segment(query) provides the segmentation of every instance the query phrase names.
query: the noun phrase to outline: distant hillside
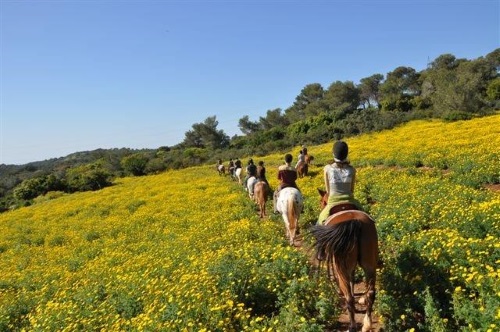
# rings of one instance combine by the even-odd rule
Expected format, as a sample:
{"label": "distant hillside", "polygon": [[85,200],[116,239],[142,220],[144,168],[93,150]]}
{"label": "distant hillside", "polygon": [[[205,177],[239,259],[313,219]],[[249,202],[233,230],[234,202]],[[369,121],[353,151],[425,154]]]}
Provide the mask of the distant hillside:
{"label": "distant hillside", "polygon": [[38,176],[47,175],[53,173],[62,172],[69,168],[91,163],[95,162],[102,159],[119,168],[120,160],[124,157],[139,152],[147,152],[155,150],[140,150],[125,148],[115,149],[98,149],[91,151],[76,152],[63,157],[50,159],[42,161],[36,161],[21,165],[12,165],[0,164],[0,197],[3,197],[24,180]]}
{"label": "distant hillside", "polygon": [[184,140],[175,146],[155,149],[135,150],[127,148],[78,152],[65,157],[29,163],[24,165],[0,165],[0,212],[31,204],[33,199],[52,191],[72,193],[77,191],[98,190],[113,183],[113,179],[126,175],[141,176],[215,162],[220,159],[224,161],[249,155],[260,156],[282,151],[286,151],[302,145],[317,145],[341,138],[348,138],[394,128],[413,120],[439,118],[450,122],[490,115],[500,109],[500,48],[474,60],[460,59],[451,54],[444,54],[436,58],[426,69],[418,72],[414,68],[401,66],[384,75],[378,73],[360,80],[359,84],[336,81],[325,87],[318,83],[307,84],[300,92],[291,106],[283,110],[279,108],[270,110],[257,121],[251,121],[247,115],[238,120],[238,126],[243,134],[230,137],[217,128],[218,122],[215,116],[210,116],[203,122],[193,124],[192,129],[186,132]]}

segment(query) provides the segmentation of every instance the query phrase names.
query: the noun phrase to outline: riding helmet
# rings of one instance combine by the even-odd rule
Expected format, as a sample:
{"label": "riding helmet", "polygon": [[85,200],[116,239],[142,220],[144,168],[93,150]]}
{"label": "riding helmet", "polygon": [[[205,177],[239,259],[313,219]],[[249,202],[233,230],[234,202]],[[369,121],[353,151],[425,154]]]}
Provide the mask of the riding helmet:
{"label": "riding helmet", "polygon": [[336,141],[333,146],[333,154],[335,159],[342,161],[346,159],[348,155],[348,144],[343,141]]}

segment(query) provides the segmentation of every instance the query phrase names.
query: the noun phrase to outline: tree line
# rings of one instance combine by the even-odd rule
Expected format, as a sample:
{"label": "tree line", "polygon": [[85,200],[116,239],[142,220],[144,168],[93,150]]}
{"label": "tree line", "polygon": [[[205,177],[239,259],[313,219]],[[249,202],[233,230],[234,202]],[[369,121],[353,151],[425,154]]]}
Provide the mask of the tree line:
{"label": "tree line", "polygon": [[62,158],[22,165],[0,165],[0,211],[31,204],[36,197],[52,192],[67,192],[95,190],[111,185],[114,178],[129,175],[138,176],[158,173],[170,169],[176,169],[248,155],[264,155],[274,152],[288,150],[300,144],[316,145],[339,138],[392,128],[397,125],[414,119],[439,118],[449,121],[463,120],[492,113],[500,108],[500,48],[474,60],[456,58],[453,54],[443,54],[430,63],[426,69],[418,71],[410,67],[400,66],[385,75],[377,73],[361,79],[358,84],[351,81],[335,81],[325,88],[319,83],[307,84],[296,97],[291,106],[285,109],[278,108],[269,110],[257,120],[253,121],[246,115],[239,119],[238,126],[242,134],[230,137],[222,130],[218,129],[218,122],[215,115],[193,125],[185,134],[184,140],[175,146],[141,150],[123,149],[99,150],[78,153]]}

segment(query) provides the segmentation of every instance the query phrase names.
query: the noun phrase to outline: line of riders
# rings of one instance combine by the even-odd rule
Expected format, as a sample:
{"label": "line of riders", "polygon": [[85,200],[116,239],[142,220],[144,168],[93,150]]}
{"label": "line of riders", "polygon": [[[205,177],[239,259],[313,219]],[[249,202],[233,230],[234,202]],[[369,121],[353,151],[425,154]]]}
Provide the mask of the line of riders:
{"label": "line of riders", "polygon": [[[367,306],[363,322],[362,331],[370,331],[372,324],[372,311],[376,290],[376,270],[378,263],[378,238],[374,219],[364,211],[361,205],[354,197],[354,190],[356,171],[348,159],[348,146],[343,140],[334,142],[332,151],[333,161],[326,164],[323,170],[323,175],[325,190],[317,189],[321,197],[320,205],[323,209],[320,213],[316,224],[311,227],[310,232],[315,237],[316,257],[320,267],[323,261],[326,265],[329,278],[335,280],[344,299],[349,317],[349,332],[357,331],[355,316],[354,279],[355,269],[358,265],[364,270],[365,290],[357,302]],[[298,222],[303,204],[303,198],[296,183],[298,176],[297,168],[292,165],[292,154],[285,154],[285,163],[278,168],[278,179],[280,183],[274,194],[273,205],[275,213],[281,213],[286,226],[287,236],[291,245],[295,245],[294,240],[299,231]],[[244,183],[252,198],[254,184],[256,189],[256,195],[260,210],[265,210],[265,200],[262,204],[261,193],[262,181],[266,182],[264,162],[260,161],[259,166],[255,166],[251,158],[247,166],[247,173]],[[237,160],[230,165],[230,173],[241,173],[241,161]],[[305,163],[307,151],[303,146],[298,163]],[[246,185],[250,178],[254,181],[253,185]],[[238,175],[239,184],[242,180]],[[261,212],[261,218],[266,214]]]}
{"label": "line of riders", "polygon": [[[332,163],[329,163],[324,167],[323,172],[325,191],[318,189],[319,193],[327,198],[327,203],[321,212],[318,219],[318,224],[322,224],[326,220],[330,213],[335,207],[348,204],[352,208],[359,210],[363,210],[360,202],[354,198],[354,192],[356,169],[350,163],[348,156],[348,146],[346,142],[338,140],[334,143],[332,153],[334,158]],[[276,202],[280,192],[283,188],[292,187],[300,191],[296,182],[299,176],[297,170],[303,165],[308,164],[308,152],[306,147],[302,146],[295,166],[292,165],[293,158],[291,154],[286,154],[284,160],[284,164],[279,166],[277,178],[280,182],[273,195],[273,206],[275,215],[280,213],[276,208]],[[255,184],[259,181],[264,181],[267,185],[269,189],[268,194],[271,195],[272,191],[266,176],[266,169],[263,161],[259,161],[257,167],[254,163],[253,159],[249,159],[246,169],[246,175],[242,184],[249,193],[250,197],[253,197],[253,189]],[[241,161],[237,158],[236,160],[230,159],[228,167],[229,173],[233,179],[238,180],[235,174],[243,167]],[[219,158],[216,168],[220,175],[224,170],[224,166]]]}

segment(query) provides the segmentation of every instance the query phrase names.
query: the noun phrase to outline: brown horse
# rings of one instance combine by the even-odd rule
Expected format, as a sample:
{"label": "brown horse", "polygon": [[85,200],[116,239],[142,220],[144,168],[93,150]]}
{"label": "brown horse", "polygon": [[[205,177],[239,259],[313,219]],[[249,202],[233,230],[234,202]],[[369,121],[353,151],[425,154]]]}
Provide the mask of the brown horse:
{"label": "brown horse", "polygon": [[304,158],[307,165],[308,163],[308,165],[312,164],[313,159],[314,161],[314,156],[307,154],[306,154]]}
{"label": "brown horse", "polygon": [[300,162],[297,166],[296,170],[299,178],[303,178],[303,177],[308,175],[308,172],[309,166],[312,162],[314,159],[314,157],[313,156],[306,153],[304,157],[304,161],[306,162]]}
{"label": "brown horse", "polygon": [[266,204],[269,194],[269,187],[266,182],[262,181],[258,181],[254,186],[254,193],[253,198],[259,208],[259,214],[260,218],[264,218],[266,215]]}
{"label": "brown horse", "polygon": [[[354,316],[354,274],[357,264],[364,270],[366,291],[360,302],[366,304],[366,312],[362,328],[363,332],[370,330],[372,322],[371,316],[375,293],[376,271],[378,260],[378,237],[374,220],[365,212],[357,210],[351,210],[349,205],[345,210],[339,205],[331,209],[337,211],[330,215],[323,225],[317,225],[310,229],[316,240],[317,258],[326,262],[328,270],[332,270],[341,292],[345,299],[349,315],[350,323],[349,332],[357,331]],[[319,190],[321,197],[321,207],[325,208],[328,198],[326,192]]]}
{"label": "brown horse", "polygon": [[225,175],[225,166],[223,164],[220,164],[216,165],[216,168],[218,172],[218,174],[222,176],[223,175]]}
{"label": "brown horse", "polygon": [[297,170],[297,174],[299,178],[303,178],[303,177],[308,175],[308,166],[307,162],[300,162],[296,169]]}

